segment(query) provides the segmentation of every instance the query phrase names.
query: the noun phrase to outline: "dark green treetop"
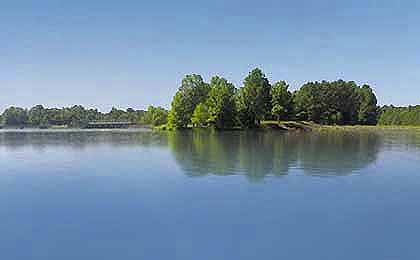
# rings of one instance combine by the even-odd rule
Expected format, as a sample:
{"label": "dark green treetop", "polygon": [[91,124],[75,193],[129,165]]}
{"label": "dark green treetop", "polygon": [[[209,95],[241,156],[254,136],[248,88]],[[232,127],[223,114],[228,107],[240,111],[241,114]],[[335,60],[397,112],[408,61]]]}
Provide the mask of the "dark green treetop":
{"label": "dark green treetop", "polygon": [[182,80],[182,83],[179,89],[173,98],[171,110],[168,119],[171,126],[175,128],[183,128],[187,127],[191,120],[192,115],[195,108],[199,103],[203,103],[206,99],[209,91],[209,85],[205,83],[201,76],[196,74],[188,75]]}
{"label": "dark green treetop", "polygon": [[210,85],[210,89],[206,103],[208,109],[209,115],[209,122],[213,124],[217,128],[223,128],[230,127],[234,126],[235,122],[235,95],[236,89],[234,85],[230,83],[225,79],[221,77],[216,76],[211,79]]}
{"label": "dark green treetop", "polygon": [[260,122],[271,112],[271,100],[270,91],[271,87],[269,82],[261,70],[257,68],[251,71],[244,81],[244,86],[238,91],[237,100],[237,106],[239,119],[242,125],[249,128],[255,127],[259,126]]}
{"label": "dark green treetop", "polygon": [[23,125],[27,124],[28,120],[28,112],[26,109],[13,106],[5,110],[2,116],[3,122],[5,125],[9,125],[14,126]]}
{"label": "dark green treetop", "polygon": [[358,116],[359,123],[365,125],[376,125],[377,123],[378,109],[377,103],[377,99],[375,95],[369,85],[363,85],[361,89],[359,90],[360,98],[360,106]]}
{"label": "dark green treetop", "polygon": [[289,86],[285,81],[280,81],[275,83],[272,87],[270,92],[271,96],[272,113],[278,121],[282,118],[285,119],[290,119],[290,117],[292,117],[293,110],[293,106],[292,93],[288,90]]}

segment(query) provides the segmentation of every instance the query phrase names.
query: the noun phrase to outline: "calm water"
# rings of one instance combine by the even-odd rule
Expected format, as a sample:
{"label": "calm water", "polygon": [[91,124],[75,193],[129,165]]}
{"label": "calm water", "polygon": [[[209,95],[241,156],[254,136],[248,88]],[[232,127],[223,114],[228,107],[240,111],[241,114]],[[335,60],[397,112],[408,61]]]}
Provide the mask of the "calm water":
{"label": "calm water", "polygon": [[420,132],[387,130],[378,132],[319,134],[295,134],[275,132],[226,132],[222,133],[196,132],[167,133],[133,132],[0,132],[0,258],[9,260],[20,259],[87,259],[180,259],[184,260],[247,259],[369,259],[420,259]]}

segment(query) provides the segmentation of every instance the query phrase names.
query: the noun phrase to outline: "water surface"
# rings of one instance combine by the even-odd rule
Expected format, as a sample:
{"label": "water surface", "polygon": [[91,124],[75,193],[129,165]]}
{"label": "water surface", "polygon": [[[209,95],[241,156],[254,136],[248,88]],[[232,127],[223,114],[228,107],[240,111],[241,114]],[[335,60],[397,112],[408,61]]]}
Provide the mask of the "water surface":
{"label": "water surface", "polygon": [[216,132],[196,131],[163,133],[127,131],[0,131],[0,255],[5,259],[210,259],[413,259],[419,258],[418,239],[420,229],[420,133],[413,130],[383,130],[379,131],[316,133],[246,132]]}

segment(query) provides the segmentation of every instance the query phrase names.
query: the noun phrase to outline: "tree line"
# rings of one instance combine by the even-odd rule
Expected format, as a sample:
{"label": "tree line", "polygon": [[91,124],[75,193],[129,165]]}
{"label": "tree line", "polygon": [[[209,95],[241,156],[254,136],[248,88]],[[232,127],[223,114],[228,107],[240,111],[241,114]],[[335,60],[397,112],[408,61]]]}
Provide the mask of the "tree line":
{"label": "tree line", "polygon": [[355,82],[339,80],[331,82],[326,81],[305,83],[298,91],[290,92],[287,82],[281,81],[271,84],[262,71],[258,68],[251,71],[243,82],[243,86],[238,88],[222,77],[214,76],[209,83],[205,82],[201,76],[196,74],[188,75],[183,79],[181,85],[173,98],[168,117],[168,124],[170,128],[180,129],[190,127],[213,127],[221,129],[239,126],[245,128],[258,128],[263,120],[296,120],[311,121],[322,124],[334,124],[345,125],[349,124],[372,125],[377,124],[378,113],[377,98],[369,85],[358,86]]}
{"label": "tree line", "polygon": [[278,81],[271,84],[262,71],[258,68],[251,71],[243,81],[243,85],[239,88],[221,76],[213,76],[208,83],[198,74],[193,74],[185,76],[179,88],[173,97],[170,110],[160,107],[149,106],[147,110],[136,110],[129,108],[125,110],[113,108],[107,114],[94,109],[89,109],[79,105],[61,108],[45,108],[41,104],[28,109],[17,107],[8,107],[0,117],[0,124],[12,126],[24,126],[45,127],[63,125],[76,128],[83,127],[93,121],[120,121],[157,126],[165,125],[170,129],[181,129],[191,127],[213,127],[219,129],[227,129],[236,127],[245,128],[259,128],[264,121],[285,121],[289,120],[310,121],[320,124],[333,125],[420,125],[420,106],[401,107],[387,106],[378,108],[376,95],[368,84],[360,86],[353,81],[336,80],[331,82],[327,81],[305,83],[300,89],[292,92],[289,85],[286,81]]}
{"label": "tree line", "polygon": [[80,105],[76,105],[71,107],[57,108],[46,108],[40,104],[29,109],[18,107],[10,107],[5,110],[1,116],[0,120],[1,124],[8,126],[26,126],[39,127],[60,126],[64,126],[76,128],[85,127],[89,122],[100,121],[121,121],[142,124],[157,126],[158,125],[166,124],[168,115],[168,111],[161,107],[149,106],[147,110],[136,110],[129,108],[125,110],[113,108],[107,113],[100,112],[96,109],[87,109]]}
{"label": "tree line", "polygon": [[379,125],[391,125],[420,126],[420,105],[415,106],[401,107],[397,107],[390,105],[392,106],[385,106],[380,109],[380,114],[378,122]]}

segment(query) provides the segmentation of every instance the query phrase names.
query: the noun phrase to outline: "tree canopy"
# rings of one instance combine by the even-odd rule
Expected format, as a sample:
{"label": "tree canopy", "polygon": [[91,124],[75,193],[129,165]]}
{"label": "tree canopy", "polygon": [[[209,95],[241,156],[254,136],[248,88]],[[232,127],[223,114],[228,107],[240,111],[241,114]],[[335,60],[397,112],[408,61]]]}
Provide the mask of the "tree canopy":
{"label": "tree canopy", "polygon": [[[216,76],[210,79],[210,84],[205,83],[202,77],[196,74],[188,75],[184,78],[180,87],[173,99],[171,110],[168,117],[171,125],[175,128],[186,128],[190,124],[203,126],[203,115],[208,116],[204,125],[220,128],[227,128],[240,125],[244,128],[251,128],[258,127],[263,120],[289,120],[293,119],[311,121],[321,124],[351,124],[373,125],[377,123],[378,110],[376,96],[369,85],[358,86],[354,81],[339,80],[330,82],[326,81],[305,83],[299,90],[292,93],[289,89],[289,85],[284,81],[279,81],[272,85],[261,70],[257,68],[249,72],[244,80],[242,88],[236,89],[234,85],[222,77]],[[196,110],[198,104],[202,104],[200,108]]]}
{"label": "tree canopy", "polygon": [[380,125],[393,125],[414,126],[420,126],[420,105],[415,106],[403,107],[397,107],[390,105],[392,106],[386,106],[382,107],[379,114],[378,123]]}
{"label": "tree canopy", "polygon": [[244,80],[244,86],[239,89],[237,97],[237,108],[238,112],[239,120],[242,126],[249,128],[255,127],[259,126],[260,122],[271,112],[271,99],[270,92],[271,86],[268,80],[260,69],[257,68],[251,71],[248,76]]}
{"label": "tree canopy", "polygon": [[292,94],[289,90],[289,85],[284,81],[278,81],[272,86],[270,94],[271,96],[271,101],[272,109],[271,111],[274,117],[278,120],[282,119],[286,120],[293,117],[293,103]]}
{"label": "tree canopy", "polygon": [[220,76],[213,76],[208,84],[199,74],[191,74],[184,77],[172,100],[170,110],[160,107],[149,106],[146,110],[136,110],[129,108],[125,110],[113,107],[107,114],[92,108],[88,109],[80,105],[61,108],[46,108],[41,105],[35,106],[28,110],[23,108],[13,107],[6,109],[0,118],[2,123],[6,125],[19,126],[23,125],[38,126],[65,125],[71,127],[83,127],[93,121],[126,121],[134,123],[157,126],[168,124],[168,128],[180,129],[192,127],[213,127],[217,129],[228,129],[233,127],[252,128],[259,127],[263,120],[295,120],[310,121],[321,124],[355,125],[396,124],[420,124],[420,111],[418,107],[399,108],[391,106],[379,109],[377,105],[377,99],[372,89],[369,85],[358,86],[354,81],[337,80],[333,81],[308,82],[293,93],[285,80],[276,81],[272,86],[261,69],[255,68],[243,79],[243,86],[237,88],[226,79]]}
{"label": "tree canopy", "polygon": [[378,113],[377,99],[376,97],[369,85],[362,85],[364,86],[360,89],[359,90],[360,100],[360,104],[358,116],[359,123],[363,125],[376,125],[378,120],[377,121]]}
{"label": "tree canopy", "polygon": [[144,112],[144,116],[140,117],[139,123],[150,125],[157,126],[162,125],[167,123],[168,117],[168,112],[165,108],[159,107],[149,106],[146,112]]}
{"label": "tree canopy", "polygon": [[209,117],[210,117],[207,106],[205,104],[201,103],[197,105],[193,113],[191,121],[192,121],[193,126],[200,127],[204,127],[208,125],[209,121]]}
{"label": "tree canopy", "polygon": [[24,125],[27,123],[28,119],[28,115],[27,110],[19,107],[13,107],[13,106],[5,110],[2,116],[3,123],[7,125],[17,126]]}
{"label": "tree canopy", "polygon": [[294,93],[294,100],[296,113],[296,117],[301,120],[313,121],[317,123],[326,124],[375,124],[376,112],[377,111],[376,98],[369,86],[365,84],[362,88],[352,81],[347,81],[339,80],[331,82],[324,81],[320,82],[310,82],[303,85],[299,90]]}
{"label": "tree canopy", "polygon": [[211,79],[210,85],[210,89],[206,103],[208,108],[209,118],[209,122],[217,128],[223,128],[230,127],[234,126],[235,122],[235,96],[236,90],[234,85],[223,78],[216,76]]}
{"label": "tree canopy", "polygon": [[172,127],[177,128],[186,128],[191,122],[191,118],[194,111],[196,107],[199,103],[203,103],[206,99],[209,91],[209,84],[205,83],[203,79],[200,75],[195,74],[191,74],[186,76],[182,81],[181,85],[175,95],[172,102],[172,106],[168,117],[169,123]]}
{"label": "tree canopy", "polygon": [[76,105],[71,107],[57,108],[46,108],[41,105],[37,105],[28,110],[18,107],[11,107],[5,110],[1,117],[2,119],[1,123],[10,126],[30,126],[37,127],[65,125],[69,127],[77,128],[86,126],[89,122],[98,121],[125,121],[133,123],[137,123],[151,125],[161,125],[167,123],[168,111],[161,107],[156,107],[150,106],[147,111],[141,110],[136,110],[129,108],[126,110],[118,109],[114,107],[107,113],[100,112],[96,109],[87,109],[80,105]]}

